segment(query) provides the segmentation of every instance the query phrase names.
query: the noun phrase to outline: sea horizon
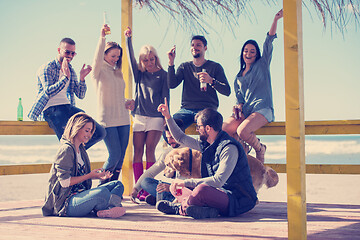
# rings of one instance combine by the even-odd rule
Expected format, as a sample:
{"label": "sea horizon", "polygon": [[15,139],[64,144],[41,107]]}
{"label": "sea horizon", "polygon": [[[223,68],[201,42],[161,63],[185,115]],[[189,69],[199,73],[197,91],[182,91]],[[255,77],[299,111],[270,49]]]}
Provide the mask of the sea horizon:
{"label": "sea horizon", "polygon": [[[42,136],[0,136],[0,165],[44,164],[45,163],[52,163],[59,146],[59,142],[54,135]],[[319,136],[305,136],[305,155],[307,164],[360,164],[360,135],[323,135]],[[285,136],[273,136],[265,135],[260,137],[262,142],[267,145],[267,151],[265,157],[265,163],[277,163],[282,164],[286,163],[286,140]],[[104,141],[102,141],[88,149],[88,152],[91,162],[97,162],[106,161],[108,154]],[[161,139],[156,149],[156,158],[161,154],[163,146],[163,139]],[[255,155],[254,150],[249,154]]]}

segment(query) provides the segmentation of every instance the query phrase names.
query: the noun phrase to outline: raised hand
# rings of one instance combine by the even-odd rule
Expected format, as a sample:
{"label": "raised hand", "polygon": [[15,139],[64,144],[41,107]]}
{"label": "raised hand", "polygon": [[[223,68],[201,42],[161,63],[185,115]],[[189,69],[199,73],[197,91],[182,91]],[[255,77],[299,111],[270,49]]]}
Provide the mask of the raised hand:
{"label": "raised hand", "polygon": [[161,104],[159,105],[157,110],[167,119],[170,119],[171,118],[171,114],[170,116],[168,105],[166,97],[164,100],[164,104]]}
{"label": "raised hand", "polygon": [[278,20],[282,18],[283,16],[283,9],[281,9],[275,16],[273,22],[269,31],[269,35],[272,36],[276,34],[277,24]]}
{"label": "raised hand", "polygon": [[86,69],[85,67],[85,63],[80,71],[80,79],[81,81],[85,81],[85,77],[91,72],[92,68],[90,65],[87,65]]}
{"label": "raised hand", "polygon": [[65,58],[64,57],[62,62],[61,69],[61,70],[65,76],[69,79],[70,79],[70,72],[68,64],[69,64],[67,59]]}
{"label": "raised hand", "polygon": [[129,38],[132,36],[132,31],[130,27],[126,27],[128,28],[124,31],[124,35]]}
{"label": "raised hand", "polygon": [[104,37],[106,36],[106,32],[109,31],[110,27],[106,24],[104,24],[101,29],[101,36]]}
{"label": "raised hand", "polygon": [[167,54],[169,59],[169,65],[172,66],[174,65],[174,60],[176,56],[176,46],[174,45]]}
{"label": "raised hand", "polygon": [[281,9],[277,14],[276,12],[275,19],[277,20],[281,19],[283,16],[283,9]]}

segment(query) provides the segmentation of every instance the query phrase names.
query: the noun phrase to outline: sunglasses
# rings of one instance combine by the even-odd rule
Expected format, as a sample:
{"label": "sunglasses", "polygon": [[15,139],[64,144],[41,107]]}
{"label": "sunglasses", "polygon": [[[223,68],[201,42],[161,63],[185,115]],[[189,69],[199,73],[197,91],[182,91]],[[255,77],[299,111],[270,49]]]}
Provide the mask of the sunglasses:
{"label": "sunglasses", "polygon": [[62,50],[64,51],[65,55],[69,56],[70,55],[75,56],[77,53],[76,52],[63,49]]}
{"label": "sunglasses", "polygon": [[196,130],[199,130],[201,126],[206,126],[204,125],[196,125]]}

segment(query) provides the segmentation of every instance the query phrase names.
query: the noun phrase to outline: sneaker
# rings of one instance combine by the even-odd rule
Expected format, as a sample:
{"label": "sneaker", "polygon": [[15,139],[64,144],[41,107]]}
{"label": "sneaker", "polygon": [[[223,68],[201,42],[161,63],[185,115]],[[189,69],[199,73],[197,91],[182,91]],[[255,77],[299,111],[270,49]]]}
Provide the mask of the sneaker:
{"label": "sneaker", "polygon": [[97,212],[97,216],[100,218],[118,218],[122,216],[126,213],[126,211],[124,207],[115,207],[105,210],[101,210]]}
{"label": "sneaker", "polygon": [[210,207],[204,207],[192,205],[191,205],[187,207],[186,212],[188,216],[190,216],[195,219],[214,218],[218,217],[219,213],[218,209]]}
{"label": "sneaker", "polygon": [[139,197],[140,202],[141,201],[145,201],[146,197],[150,194],[148,192],[144,191],[143,192]]}
{"label": "sneaker", "polygon": [[179,211],[181,204],[179,203],[173,203],[169,201],[165,200],[161,200],[156,203],[156,209],[166,214],[175,214],[179,215]]}
{"label": "sneaker", "polygon": [[143,194],[144,190],[142,189],[138,192],[137,196],[138,200],[142,194]]}
{"label": "sneaker", "polygon": [[109,208],[116,207],[122,207],[122,198],[120,196],[113,194],[111,194],[109,201],[109,206],[108,206]]}
{"label": "sneaker", "polygon": [[155,206],[156,204],[156,197],[155,197],[152,195],[148,195],[147,197],[146,195],[145,202],[148,203],[150,205]]}

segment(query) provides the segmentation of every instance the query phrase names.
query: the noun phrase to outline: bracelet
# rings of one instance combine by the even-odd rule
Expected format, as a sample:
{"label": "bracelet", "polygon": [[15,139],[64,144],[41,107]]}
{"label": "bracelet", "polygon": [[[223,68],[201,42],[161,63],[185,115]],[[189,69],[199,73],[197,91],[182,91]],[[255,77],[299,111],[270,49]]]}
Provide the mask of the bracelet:
{"label": "bracelet", "polygon": [[216,79],[214,77],[212,83],[209,83],[209,84],[213,89],[216,82]]}

